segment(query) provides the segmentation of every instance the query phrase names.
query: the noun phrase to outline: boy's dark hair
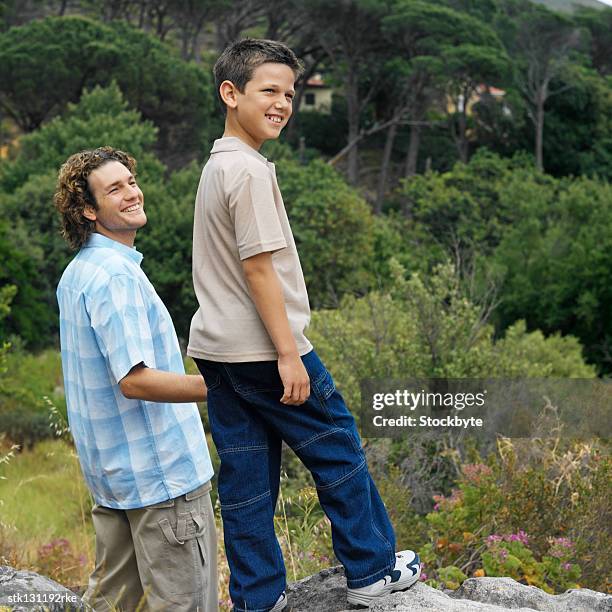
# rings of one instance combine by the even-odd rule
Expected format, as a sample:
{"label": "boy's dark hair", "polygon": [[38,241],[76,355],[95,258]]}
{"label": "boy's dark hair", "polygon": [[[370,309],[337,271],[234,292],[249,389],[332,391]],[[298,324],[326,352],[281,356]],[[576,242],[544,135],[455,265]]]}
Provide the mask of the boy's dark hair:
{"label": "boy's dark hair", "polygon": [[222,82],[226,80],[231,81],[242,94],[246,85],[252,77],[254,71],[259,65],[270,62],[284,64],[291,68],[297,81],[305,71],[303,64],[289,47],[282,43],[274,40],[246,38],[232,43],[224,50],[216,62],[213,69],[217,94],[223,108],[226,106],[220,96],[219,89]]}
{"label": "boy's dark hair", "polygon": [[88,219],[83,215],[85,208],[89,206],[97,210],[99,206],[89,188],[88,177],[94,170],[111,161],[118,161],[135,175],[136,160],[127,153],[109,146],[105,146],[92,150],[85,150],[71,156],[60,168],[54,198],[54,203],[61,216],[62,234],[72,249],[79,249],[86,241],[95,228],[95,222]]}

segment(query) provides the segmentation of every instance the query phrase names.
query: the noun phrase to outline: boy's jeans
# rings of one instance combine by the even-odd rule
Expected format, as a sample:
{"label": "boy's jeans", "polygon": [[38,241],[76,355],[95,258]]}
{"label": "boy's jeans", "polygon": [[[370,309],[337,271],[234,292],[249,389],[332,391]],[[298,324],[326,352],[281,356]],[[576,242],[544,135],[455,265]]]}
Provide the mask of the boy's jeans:
{"label": "boy's jeans", "polygon": [[311,352],[301,358],[310,377],[311,393],[309,400],[300,406],[280,404],[283,391],[277,361],[226,363],[195,359],[208,387],[208,409],[211,431],[221,462],[218,483],[224,529],[225,547],[231,573],[230,594],[236,611],[268,612],[285,588],[285,570],[281,551],[275,535],[273,518],[279,486],[282,439],[288,444],[313,475],[321,505],[331,522],[333,547],[337,557],[344,566],[349,588],[368,586],[391,572],[395,562],[395,537],[383,503],[369,474],[355,423],[332,379],[315,352]]}

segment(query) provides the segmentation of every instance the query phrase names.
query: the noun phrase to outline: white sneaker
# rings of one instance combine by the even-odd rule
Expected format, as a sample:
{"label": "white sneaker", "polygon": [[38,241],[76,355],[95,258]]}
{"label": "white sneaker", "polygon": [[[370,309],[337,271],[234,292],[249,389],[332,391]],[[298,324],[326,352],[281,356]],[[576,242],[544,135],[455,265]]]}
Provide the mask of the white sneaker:
{"label": "white sneaker", "polygon": [[273,608],[269,611],[272,612],[279,612],[282,610],[284,610],[287,604],[287,598],[286,593],[284,590],[279,597]]}
{"label": "white sneaker", "polygon": [[416,583],[420,576],[421,571],[420,560],[418,554],[410,550],[407,550],[396,553],[396,561],[394,569],[391,574],[370,585],[359,588],[349,588],[347,592],[347,597],[348,603],[367,606],[373,601],[390,593],[404,590]]}

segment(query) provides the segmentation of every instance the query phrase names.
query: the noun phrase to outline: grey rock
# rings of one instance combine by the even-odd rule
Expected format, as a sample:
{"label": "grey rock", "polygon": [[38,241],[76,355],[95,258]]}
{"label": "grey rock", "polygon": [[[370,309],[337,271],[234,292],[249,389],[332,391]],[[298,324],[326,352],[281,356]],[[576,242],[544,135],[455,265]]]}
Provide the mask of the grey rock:
{"label": "grey rock", "polygon": [[467,579],[450,597],[461,600],[467,599],[476,602],[488,602],[509,609],[517,609],[523,606],[542,612],[612,612],[612,596],[587,589],[573,589],[559,595],[551,595],[535,587],[521,584],[510,578],[502,578],[484,577]]}
{"label": "grey rock", "polygon": [[91,610],[84,604],[79,596],[56,582],[33,572],[17,570],[8,566],[0,566],[0,607],[6,607],[14,612],[71,612]]}
{"label": "grey rock", "polygon": [[[370,605],[370,612],[501,612],[509,610],[516,612],[612,612],[612,596],[585,589],[572,590],[560,595],[552,596],[537,588],[523,585],[509,578],[475,578],[466,580],[457,591],[441,591],[419,582],[406,591],[389,595]],[[346,581],[342,567],[333,567],[289,585],[287,590],[288,598],[287,612],[352,612],[366,608],[350,607],[346,600]]]}
{"label": "grey rock", "polygon": [[317,574],[288,585],[287,589],[288,601],[287,612],[338,612],[346,610],[347,604],[346,580],[343,567],[338,566],[322,570]]}
{"label": "grey rock", "polygon": [[[465,600],[452,598],[445,593],[422,583],[418,583],[406,591],[392,594],[371,605],[369,609],[373,612],[423,612],[427,611],[446,612],[504,612],[507,608],[490,603]],[[521,607],[516,607],[516,612],[533,612],[533,608]]]}

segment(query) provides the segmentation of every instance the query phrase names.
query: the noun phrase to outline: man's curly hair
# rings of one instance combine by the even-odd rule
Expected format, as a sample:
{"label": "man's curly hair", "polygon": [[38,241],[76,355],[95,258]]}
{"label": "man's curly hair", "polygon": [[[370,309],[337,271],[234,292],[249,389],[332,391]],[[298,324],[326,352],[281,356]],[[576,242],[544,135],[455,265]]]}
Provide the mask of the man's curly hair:
{"label": "man's curly hair", "polygon": [[88,177],[94,170],[111,161],[117,161],[121,163],[135,175],[136,165],[136,160],[127,153],[109,146],[104,146],[93,150],[85,150],[73,155],[61,166],[54,196],[54,203],[61,216],[62,228],[61,233],[72,249],[79,249],[86,241],[95,228],[95,222],[88,219],[83,214],[86,207],[91,207],[97,210],[98,206],[89,188]]}

